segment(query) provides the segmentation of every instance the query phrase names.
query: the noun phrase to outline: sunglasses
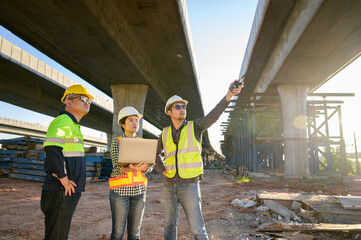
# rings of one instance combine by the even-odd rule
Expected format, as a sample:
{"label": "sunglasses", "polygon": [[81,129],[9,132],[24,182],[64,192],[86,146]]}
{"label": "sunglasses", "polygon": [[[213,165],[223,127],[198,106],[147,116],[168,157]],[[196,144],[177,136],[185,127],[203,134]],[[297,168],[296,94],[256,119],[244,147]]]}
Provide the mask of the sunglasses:
{"label": "sunglasses", "polygon": [[89,104],[89,106],[92,102],[90,99],[86,98],[83,96],[75,96],[77,97],[69,98],[69,100],[80,98],[83,103],[85,102]]}
{"label": "sunglasses", "polygon": [[185,105],[175,105],[174,107],[178,110],[180,110],[182,108],[184,110],[188,109],[187,108],[187,106]]}

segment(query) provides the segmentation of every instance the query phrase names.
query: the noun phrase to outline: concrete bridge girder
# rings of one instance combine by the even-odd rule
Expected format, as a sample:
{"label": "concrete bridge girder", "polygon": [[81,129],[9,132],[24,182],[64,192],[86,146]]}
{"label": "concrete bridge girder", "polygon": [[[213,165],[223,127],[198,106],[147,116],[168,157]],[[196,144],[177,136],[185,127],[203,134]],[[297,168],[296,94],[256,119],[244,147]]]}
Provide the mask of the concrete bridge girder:
{"label": "concrete bridge girder", "polygon": [[[45,138],[48,127],[40,125],[22,121],[11,119],[0,117],[0,132],[11,134],[29,136],[43,138]],[[106,141],[102,139],[94,137],[83,135],[84,144],[89,145],[101,147],[105,147],[106,145]]]}
{"label": "concrete bridge girder", "polygon": [[[63,108],[60,99],[66,87],[77,83],[56,70],[13,44],[0,36],[0,90],[1,100],[30,110],[55,117],[59,115],[59,111]],[[81,125],[105,132],[112,132],[113,105],[97,95],[92,93],[95,99],[92,104],[90,112],[81,120]],[[148,125],[140,127],[142,132],[145,127],[145,138],[156,138],[157,134],[150,129]],[[110,136],[109,141],[113,140]]]}
{"label": "concrete bridge girder", "polygon": [[[301,129],[293,125],[294,120],[305,115],[303,110],[306,105],[307,91],[312,92],[327,81],[361,55],[361,1],[357,0],[344,1],[336,0],[260,0],[258,4],[250,36],[241,69],[240,76],[247,72],[245,79],[246,84],[242,92],[252,94],[279,95],[282,103],[283,127],[286,140],[285,147],[285,157],[286,175],[308,175],[307,149],[302,139],[306,139],[307,133],[305,128]],[[242,105],[242,101],[249,99],[249,95],[238,96],[239,104],[235,106]],[[231,116],[230,123],[238,118]],[[263,97],[259,95],[257,99]]]}
{"label": "concrete bridge girder", "polygon": [[169,120],[162,110],[167,99],[174,94],[178,94],[196,104],[189,108],[188,117],[195,119],[204,116],[197,80],[198,78],[195,69],[187,23],[188,22],[183,0],[174,1],[160,0],[151,2],[123,1],[53,1],[41,0],[31,1],[5,0],[0,2],[0,24],[11,31],[103,92],[108,95],[112,96],[111,85],[116,84],[147,84],[149,88],[145,104],[144,118],[156,127],[161,128],[167,125]]}

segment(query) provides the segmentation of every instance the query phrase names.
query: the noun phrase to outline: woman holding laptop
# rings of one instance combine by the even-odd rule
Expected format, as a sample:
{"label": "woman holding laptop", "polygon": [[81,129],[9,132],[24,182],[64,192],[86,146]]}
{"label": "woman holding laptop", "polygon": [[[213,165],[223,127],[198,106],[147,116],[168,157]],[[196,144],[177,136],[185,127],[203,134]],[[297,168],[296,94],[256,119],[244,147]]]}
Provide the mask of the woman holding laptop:
{"label": "woman holding laptop", "polygon": [[125,227],[127,224],[128,240],[140,239],[140,229],[145,207],[147,179],[143,172],[150,172],[152,169],[148,164],[141,162],[137,164],[118,163],[119,147],[120,138],[137,138],[136,134],[139,129],[139,121],[142,116],[136,109],[130,106],[128,106],[121,109],[118,115],[118,123],[121,127],[125,135],[116,138],[112,141],[111,148],[111,156],[113,167],[112,173],[109,179],[110,191],[109,197],[112,217],[112,227],[111,240],[115,240],[122,239],[125,231]]}

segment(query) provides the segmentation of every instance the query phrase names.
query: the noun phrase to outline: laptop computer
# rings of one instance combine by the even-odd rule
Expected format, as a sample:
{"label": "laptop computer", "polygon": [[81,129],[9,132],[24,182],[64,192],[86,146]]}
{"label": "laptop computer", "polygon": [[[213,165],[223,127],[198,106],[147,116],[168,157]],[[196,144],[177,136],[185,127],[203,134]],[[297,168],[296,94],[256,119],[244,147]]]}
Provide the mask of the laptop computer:
{"label": "laptop computer", "polygon": [[149,164],[154,164],[156,155],[158,139],[130,138],[121,138],[119,142],[119,148],[118,165],[126,167],[131,163],[136,164],[141,162]]}

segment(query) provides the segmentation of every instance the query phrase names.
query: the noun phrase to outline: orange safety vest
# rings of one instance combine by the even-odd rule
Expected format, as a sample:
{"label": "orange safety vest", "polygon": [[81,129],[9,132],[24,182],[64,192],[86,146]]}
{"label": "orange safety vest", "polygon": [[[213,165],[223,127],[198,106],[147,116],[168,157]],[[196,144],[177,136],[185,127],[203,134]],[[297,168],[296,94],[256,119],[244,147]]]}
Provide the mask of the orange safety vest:
{"label": "orange safety vest", "polygon": [[[143,186],[147,187],[147,179],[143,172],[141,171],[135,171],[131,172],[127,172],[126,174],[117,176],[118,177],[113,178],[109,178],[109,183],[110,189],[121,188],[130,186],[141,185],[145,185]],[[122,137],[117,137],[118,143],[120,143],[120,138]]]}

